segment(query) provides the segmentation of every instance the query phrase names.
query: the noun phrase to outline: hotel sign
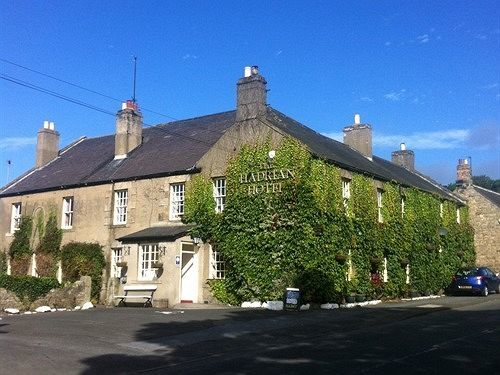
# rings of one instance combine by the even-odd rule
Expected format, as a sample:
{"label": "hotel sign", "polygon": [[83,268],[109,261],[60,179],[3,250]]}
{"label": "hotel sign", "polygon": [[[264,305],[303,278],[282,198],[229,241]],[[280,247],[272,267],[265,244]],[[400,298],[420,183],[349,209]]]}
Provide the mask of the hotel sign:
{"label": "hotel sign", "polygon": [[282,182],[285,180],[295,178],[295,172],[291,169],[267,169],[254,172],[240,174],[240,183],[245,186],[248,195],[252,195],[266,193],[280,193],[282,190]]}

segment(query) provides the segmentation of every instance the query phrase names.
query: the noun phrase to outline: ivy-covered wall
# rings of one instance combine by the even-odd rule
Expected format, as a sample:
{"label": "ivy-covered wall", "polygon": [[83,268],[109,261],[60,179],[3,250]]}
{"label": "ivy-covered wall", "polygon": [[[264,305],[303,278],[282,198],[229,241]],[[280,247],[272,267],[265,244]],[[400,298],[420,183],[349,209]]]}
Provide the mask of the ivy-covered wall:
{"label": "ivy-covered wall", "polygon": [[[224,302],[234,303],[247,299],[267,300],[281,298],[284,288],[294,286],[301,288],[305,300],[314,302],[341,301],[349,292],[361,293],[371,297],[390,297],[403,296],[412,291],[423,293],[438,292],[447,286],[454,271],[464,263],[473,263],[475,259],[472,230],[468,223],[466,208],[461,207],[461,224],[456,223],[456,206],[454,202],[443,202],[443,215],[440,214],[440,198],[412,188],[401,187],[391,182],[377,183],[383,191],[382,223],[378,223],[377,192],[373,178],[353,172],[351,182],[351,194],[346,211],[342,199],[341,170],[335,166],[313,157],[304,146],[292,139],[285,137],[270,165],[268,160],[269,144],[242,148],[239,154],[229,162],[226,174],[227,184],[226,207],[222,213],[215,213],[211,181],[202,176],[192,179],[187,189],[184,221],[197,224],[193,234],[212,244],[224,257],[227,269],[225,281],[210,281],[215,297]],[[387,266],[388,282],[383,282],[384,260]],[[410,270],[410,284],[406,283],[408,266]],[[439,234],[441,229],[446,228],[446,235]],[[404,199],[404,215],[401,207]]]}

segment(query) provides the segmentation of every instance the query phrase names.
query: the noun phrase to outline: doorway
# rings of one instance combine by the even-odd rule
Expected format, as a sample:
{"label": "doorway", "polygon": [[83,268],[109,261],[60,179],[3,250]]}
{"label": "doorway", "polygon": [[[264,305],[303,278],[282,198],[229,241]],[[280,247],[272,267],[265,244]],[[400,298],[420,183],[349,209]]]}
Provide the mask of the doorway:
{"label": "doorway", "polygon": [[196,251],[198,247],[192,244],[181,243],[181,289],[180,298],[181,302],[196,302],[198,298],[198,264]]}

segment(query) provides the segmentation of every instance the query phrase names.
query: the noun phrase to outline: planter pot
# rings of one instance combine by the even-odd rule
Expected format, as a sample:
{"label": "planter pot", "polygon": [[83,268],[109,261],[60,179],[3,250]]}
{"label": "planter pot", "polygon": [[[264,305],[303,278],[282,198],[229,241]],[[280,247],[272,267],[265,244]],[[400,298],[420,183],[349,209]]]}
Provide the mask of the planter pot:
{"label": "planter pot", "polygon": [[152,262],[151,267],[154,268],[158,269],[163,268],[163,263],[153,263]]}
{"label": "planter pot", "polygon": [[117,262],[116,265],[118,267],[127,267],[127,262]]}
{"label": "planter pot", "polygon": [[352,303],[356,302],[356,296],[352,295],[349,295],[345,297],[346,301],[346,303]]}
{"label": "planter pot", "polygon": [[355,296],[355,301],[358,302],[364,302],[366,299],[365,295],[361,294],[359,294]]}

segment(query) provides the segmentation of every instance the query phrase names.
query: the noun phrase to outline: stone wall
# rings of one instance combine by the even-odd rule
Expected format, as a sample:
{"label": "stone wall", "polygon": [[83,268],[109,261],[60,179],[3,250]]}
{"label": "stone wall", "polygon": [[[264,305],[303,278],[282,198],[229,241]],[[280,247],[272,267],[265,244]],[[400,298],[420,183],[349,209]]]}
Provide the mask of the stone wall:
{"label": "stone wall", "polygon": [[496,272],[500,272],[500,207],[499,207],[479,193],[473,185],[467,187],[458,189],[455,191],[461,197],[466,200],[469,206],[470,220],[475,232],[474,237],[474,241],[477,257],[477,265],[487,266]]}
{"label": "stone wall", "polygon": [[88,276],[82,276],[80,280],[61,288],[54,289],[42,297],[27,306],[13,293],[2,288],[0,288],[0,311],[2,311],[6,308],[15,308],[21,310],[33,310],[41,306],[49,306],[53,308],[65,308],[70,309],[76,306],[81,306],[86,302],[90,301],[91,289],[91,278]]}

